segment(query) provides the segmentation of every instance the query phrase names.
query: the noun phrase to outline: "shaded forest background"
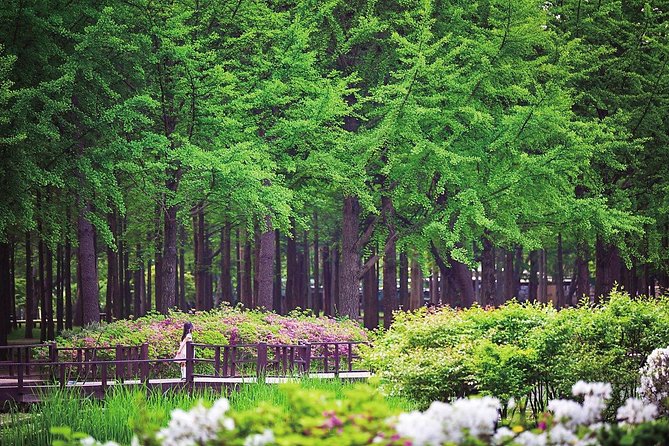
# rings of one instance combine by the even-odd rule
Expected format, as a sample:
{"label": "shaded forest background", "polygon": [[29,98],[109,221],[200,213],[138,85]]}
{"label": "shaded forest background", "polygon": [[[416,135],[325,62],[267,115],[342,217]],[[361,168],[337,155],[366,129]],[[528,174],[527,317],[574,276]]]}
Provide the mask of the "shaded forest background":
{"label": "shaded forest background", "polygon": [[668,1],[573,0],[383,1],[9,0],[0,5],[0,151],[2,174],[0,197],[0,345],[20,317],[26,318],[25,337],[37,336],[30,321],[41,313],[40,339],[52,339],[62,329],[98,321],[101,310],[108,321],[173,308],[209,309],[225,301],[284,312],[297,308],[362,319],[366,327],[390,324],[393,309],[422,306],[424,286],[432,303],[458,306],[497,305],[519,294],[523,282],[527,300],[548,301],[548,282],[556,283],[554,305],[575,305],[584,294],[597,301],[617,283],[633,294],[653,294],[669,286],[669,50]]}

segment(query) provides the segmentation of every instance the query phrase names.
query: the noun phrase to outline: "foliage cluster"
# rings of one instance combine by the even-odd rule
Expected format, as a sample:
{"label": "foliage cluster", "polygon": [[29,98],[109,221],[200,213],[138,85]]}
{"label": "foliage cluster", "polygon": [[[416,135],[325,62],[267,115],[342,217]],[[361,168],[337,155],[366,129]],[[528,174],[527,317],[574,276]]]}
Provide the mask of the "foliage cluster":
{"label": "foliage cluster", "polygon": [[504,401],[514,397],[520,406],[536,414],[543,411],[549,399],[567,395],[573,383],[579,380],[608,381],[614,385],[613,403],[619,405],[626,397],[634,395],[639,382],[639,370],[654,349],[669,344],[669,299],[663,297],[656,299],[632,298],[625,294],[612,293],[609,300],[600,306],[584,305],[559,311],[550,306],[511,302],[497,309],[476,307],[464,310],[425,308],[412,313],[397,313],[395,324],[376,340],[374,348],[362,352],[367,364],[378,373],[386,389],[393,394],[413,396],[424,406],[435,400],[445,400],[474,393],[497,396]]}

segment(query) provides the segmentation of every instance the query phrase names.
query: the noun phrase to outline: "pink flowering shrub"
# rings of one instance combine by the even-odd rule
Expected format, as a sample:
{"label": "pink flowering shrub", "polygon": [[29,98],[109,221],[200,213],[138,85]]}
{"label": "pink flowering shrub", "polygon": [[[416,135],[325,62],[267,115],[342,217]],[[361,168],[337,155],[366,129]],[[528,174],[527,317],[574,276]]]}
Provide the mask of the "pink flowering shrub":
{"label": "pink flowering shrub", "polygon": [[[223,345],[254,344],[260,342],[271,344],[288,344],[330,342],[368,341],[367,332],[356,323],[351,321],[338,321],[325,317],[315,317],[304,313],[294,312],[287,316],[229,307],[191,314],[171,311],[167,316],[155,313],[133,320],[122,320],[77,332],[67,332],[57,340],[58,347],[113,347],[117,345],[139,345],[146,342],[149,346],[149,358],[172,358],[175,354],[180,342],[184,322],[189,321],[193,324],[193,339],[195,343]],[[113,357],[114,349],[98,351],[98,358]]]}

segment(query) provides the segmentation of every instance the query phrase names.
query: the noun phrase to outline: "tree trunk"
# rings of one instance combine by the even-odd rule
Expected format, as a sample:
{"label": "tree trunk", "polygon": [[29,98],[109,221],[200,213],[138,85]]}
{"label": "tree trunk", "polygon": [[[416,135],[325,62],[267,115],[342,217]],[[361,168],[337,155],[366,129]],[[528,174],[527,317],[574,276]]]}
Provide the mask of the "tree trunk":
{"label": "tree trunk", "polygon": [[323,308],[325,316],[333,316],[333,302],[332,273],[332,264],[330,256],[330,249],[328,243],[323,246],[322,266],[323,272]]}
{"label": "tree trunk", "polygon": [[[399,309],[399,303],[397,291],[397,266],[396,239],[394,220],[394,208],[392,198],[388,196],[382,196],[383,220],[388,232],[383,254],[383,298],[384,320],[384,327],[389,328],[393,320],[393,312]],[[376,303],[377,298],[375,294],[374,298]]]}
{"label": "tree trunk", "polygon": [[38,247],[38,266],[39,276],[38,281],[40,301],[40,341],[44,343],[47,339],[46,306],[46,294],[45,259],[45,245],[42,239],[43,234],[43,230],[41,222],[38,225],[38,232],[40,236]]}
{"label": "tree trunk", "polygon": [[332,282],[333,316],[341,314],[340,310],[341,306],[340,299],[340,251],[336,245],[331,255],[332,259]]}
{"label": "tree trunk", "polygon": [[308,232],[304,230],[303,234],[302,247],[302,266],[300,270],[302,275],[302,290],[303,308],[308,309],[313,308],[313,300],[311,290],[310,261],[309,253]]}
{"label": "tree trunk", "polygon": [[53,252],[47,245],[45,250],[46,260],[46,282],[45,286],[46,302],[46,312],[47,334],[47,340],[55,340],[55,334],[53,316]]}
{"label": "tree trunk", "polygon": [[589,297],[589,280],[588,257],[588,248],[586,243],[580,242],[577,247],[577,255],[575,267],[577,274],[577,280],[575,294],[576,301],[574,304],[578,303],[583,296]]}
{"label": "tree trunk", "polygon": [[423,278],[422,271],[420,265],[415,258],[412,258],[411,263],[411,289],[409,298],[410,302],[409,306],[409,310],[415,310],[422,306],[423,302]]}
{"label": "tree trunk", "polygon": [[291,220],[291,228],[286,239],[286,297],[287,311],[291,311],[298,305],[297,292],[297,247],[295,239],[296,235],[294,226],[295,222]]}
{"label": "tree trunk", "polygon": [[528,300],[531,302],[537,302],[538,298],[538,251],[534,250],[529,253],[530,270]]}
{"label": "tree trunk", "polygon": [[496,301],[495,258],[495,249],[491,241],[484,235],[482,242],[483,248],[481,252],[481,305],[485,307],[488,306],[495,306]]}
{"label": "tree trunk", "polygon": [[144,291],[144,264],[142,258],[142,249],[140,244],[136,244],[136,253],[138,265],[134,275],[134,313],[136,317],[144,316],[144,310],[142,306]]}
{"label": "tree trunk", "polygon": [[556,271],[556,304],[557,308],[563,308],[566,304],[565,294],[564,289],[564,275],[563,256],[562,237],[560,232],[557,238],[557,248]]}
{"label": "tree trunk", "polygon": [[265,216],[265,226],[260,237],[260,244],[258,266],[258,276],[257,280],[258,286],[258,295],[257,306],[271,311],[275,309],[274,304],[274,267],[276,251],[276,247],[275,232],[272,227],[272,221],[270,216]]}
{"label": "tree trunk", "polygon": [[[6,346],[8,343],[8,335],[11,329],[10,311],[7,311],[11,303],[11,294],[10,257],[10,245],[7,241],[0,244],[0,308],[4,308],[0,313],[0,346]],[[1,351],[0,359],[6,360],[5,351]]]}
{"label": "tree trunk", "polygon": [[513,295],[519,300],[520,299],[521,281],[521,277],[524,269],[523,254],[523,250],[522,246],[516,246],[515,251],[514,276],[514,291]]}
{"label": "tree trunk", "polygon": [[252,272],[251,243],[247,235],[244,238],[243,259],[242,282],[242,302],[245,308],[253,308]]}
{"label": "tree trunk", "polygon": [[471,272],[466,264],[450,259],[450,265],[452,282],[457,288],[460,295],[460,301],[465,308],[471,307],[474,303],[474,293],[472,281]]}
{"label": "tree trunk", "polygon": [[125,246],[125,251],[123,252],[124,262],[124,275],[123,286],[124,306],[126,317],[128,317],[132,314],[135,318],[137,315],[133,313],[132,306],[131,278],[132,277],[129,261],[129,252],[131,248],[129,246]]}
{"label": "tree trunk", "polygon": [[66,241],[65,250],[64,273],[64,277],[65,281],[64,285],[65,291],[65,328],[71,330],[73,327],[73,317],[72,298],[71,275],[71,243],[69,237]]}
{"label": "tree trunk", "polygon": [[258,306],[258,296],[259,286],[258,282],[259,274],[260,250],[261,246],[261,233],[258,224],[255,224],[254,227],[253,250],[253,260],[252,264],[253,276],[253,306],[256,307]]}
{"label": "tree trunk", "polygon": [[350,197],[344,197],[342,229],[342,242],[341,255],[339,269],[339,289],[340,315],[347,316],[353,321],[357,321],[359,316],[359,287],[360,255],[358,243],[359,221],[360,206],[357,197]]}
{"label": "tree trunk", "polygon": [[620,274],[622,263],[617,247],[613,245],[605,243],[599,235],[596,240],[595,253],[596,270],[595,275],[595,302],[599,302],[601,297],[609,295],[613,289],[616,283],[620,284],[621,280]]}
{"label": "tree trunk", "polygon": [[546,250],[542,248],[539,252],[540,258],[540,268],[539,281],[540,301],[545,304],[549,303],[548,302],[548,294],[547,290],[548,286],[547,261]]}
{"label": "tree trunk", "polygon": [[205,287],[206,281],[204,264],[205,252],[204,239],[205,227],[204,206],[201,201],[197,206],[197,210],[193,218],[194,255],[195,267],[195,286],[196,290],[195,307],[196,310],[205,310]]}
{"label": "tree trunk", "polygon": [[273,308],[279,315],[284,313],[282,294],[282,281],[281,258],[282,253],[281,250],[280,231],[276,228],[274,237],[275,245],[274,281],[273,292]]}
{"label": "tree trunk", "polygon": [[[152,281],[152,277],[153,261],[151,255],[147,261],[147,267],[146,290],[147,288],[146,294],[145,311],[148,312],[152,310],[152,298],[153,294]],[[150,243],[150,236],[149,238],[146,244]]]}
{"label": "tree trunk", "polygon": [[87,203],[80,212],[78,218],[77,232],[79,245],[78,252],[78,256],[80,276],[80,282],[78,288],[81,290],[80,295],[82,310],[82,326],[99,321],[99,312],[100,314],[97,268],[93,227],[85,215],[91,210]]}
{"label": "tree trunk", "polygon": [[[107,246],[106,250],[107,254],[107,276],[106,299],[106,321],[111,322],[114,316],[118,319],[123,318],[119,300],[120,295],[119,288],[118,258],[113,246]],[[113,237],[118,241],[118,236],[116,228],[116,216],[110,212],[108,215],[108,223]]]}
{"label": "tree trunk", "polygon": [[32,262],[32,250],[31,235],[28,230],[25,235],[25,251],[26,267],[25,271],[26,285],[26,294],[25,317],[26,322],[25,329],[25,338],[29,339],[33,338],[33,322],[34,314],[33,310],[34,304],[34,278]]}
{"label": "tree trunk", "polygon": [[319,241],[318,218],[316,213],[314,213],[314,230],[313,228],[314,236],[314,245],[313,268],[314,287],[313,296],[313,307],[314,314],[319,315],[323,307],[322,300],[323,297],[320,288],[320,276]]}
{"label": "tree trunk", "polygon": [[409,307],[409,295],[408,278],[409,274],[408,267],[408,258],[405,252],[401,252],[399,258],[399,301],[398,305],[405,309]]}
{"label": "tree trunk", "polygon": [[179,306],[182,311],[188,311],[188,306],[186,300],[185,267],[185,251],[186,237],[184,225],[180,225],[180,236],[179,259],[179,268],[178,266],[179,274]]}
{"label": "tree trunk", "polygon": [[[176,285],[177,279],[176,275],[177,263],[177,246],[176,248],[178,226],[176,221],[178,206],[175,204],[168,204],[166,208],[164,219],[164,247],[161,262],[161,307],[157,310],[166,315],[168,310],[176,306]],[[168,179],[166,182],[166,187],[171,194],[176,193],[179,181],[180,173],[180,169],[173,173],[168,173]]]}
{"label": "tree trunk", "polygon": [[[364,313],[363,321],[365,328],[370,330],[378,328],[379,323],[378,312],[378,296],[375,294],[377,286],[374,285],[374,281],[377,280],[376,270],[378,265],[376,263],[363,274],[363,299]],[[372,250],[370,257],[375,256],[375,250]]]}
{"label": "tree trunk", "polygon": [[430,291],[429,289],[430,297],[430,304],[434,306],[438,305],[439,301],[439,291],[438,287],[439,277],[438,269],[435,267],[433,267],[431,272],[430,281]]}
{"label": "tree trunk", "polygon": [[236,300],[237,304],[242,302],[242,283],[243,255],[241,243],[241,233],[238,227],[236,230],[236,291],[237,295]]}
{"label": "tree trunk", "polygon": [[64,326],[63,321],[63,283],[62,279],[63,259],[62,245],[60,243],[57,245],[56,256],[56,278],[55,282],[56,286],[56,332],[59,333],[63,330]]}
{"label": "tree trunk", "polygon": [[155,288],[155,310],[160,312],[163,307],[163,293],[162,288],[163,276],[162,272],[163,266],[163,235],[161,227],[162,213],[162,208],[158,205],[156,209],[155,230],[155,266],[154,271],[155,280],[154,278]]}
{"label": "tree trunk", "polygon": [[232,304],[233,302],[231,267],[232,269],[231,260],[231,225],[226,221],[221,230],[221,241],[220,245],[221,251],[221,297],[222,301]]}
{"label": "tree trunk", "polygon": [[515,289],[514,272],[514,250],[505,251],[504,281],[504,302],[512,300],[514,296],[513,294]]}

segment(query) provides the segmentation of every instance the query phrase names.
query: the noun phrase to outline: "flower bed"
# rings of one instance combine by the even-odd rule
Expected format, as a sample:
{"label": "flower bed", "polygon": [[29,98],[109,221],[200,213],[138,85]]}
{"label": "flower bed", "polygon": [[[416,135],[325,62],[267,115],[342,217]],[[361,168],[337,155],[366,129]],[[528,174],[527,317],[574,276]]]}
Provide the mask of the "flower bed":
{"label": "flower bed", "polygon": [[[252,344],[263,342],[270,344],[294,344],[310,342],[331,342],[364,341],[368,339],[367,332],[357,324],[351,321],[338,321],[331,318],[311,316],[297,312],[284,316],[252,310],[243,310],[236,308],[224,307],[212,311],[189,314],[171,312],[166,316],[154,313],[134,320],[122,320],[94,327],[78,332],[67,332],[57,340],[58,346],[69,347],[112,347],[118,344],[125,345],[139,345],[147,342],[149,346],[149,358],[172,358],[179,346],[184,322],[189,321],[193,324],[193,339],[195,343],[221,345]],[[104,359],[105,355],[113,355],[113,350],[105,352],[101,350],[97,356]]]}

